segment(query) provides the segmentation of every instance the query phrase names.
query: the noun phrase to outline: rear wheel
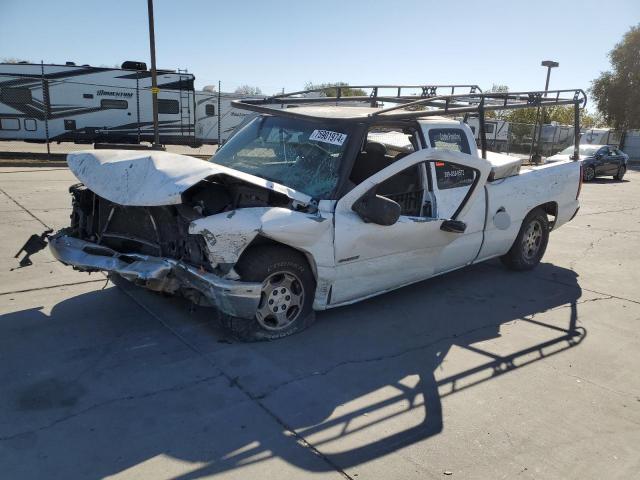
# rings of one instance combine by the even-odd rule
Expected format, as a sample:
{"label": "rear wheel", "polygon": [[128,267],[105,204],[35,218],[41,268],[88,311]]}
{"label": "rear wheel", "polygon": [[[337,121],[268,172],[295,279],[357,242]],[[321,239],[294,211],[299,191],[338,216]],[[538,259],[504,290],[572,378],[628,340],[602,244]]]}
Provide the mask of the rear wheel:
{"label": "rear wheel", "polygon": [[623,180],[623,178],[626,172],[626,166],[622,165],[618,168],[618,170],[615,176],[614,174],[614,179],[618,180],[619,181]]}
{"label": "rear wheel", "polygon": [[544,254],[548,243],[549,233],[549,226],[546,212],[542,208],[537,208],[529,213],[523,222],[517,237],[508,253],[499,258],[508,268],[519,271],[531,269],[538,265]]}
{"label": "rear wheel", "polygon": [[297,333],[310,325],[314,318],[312,307],[315,290],[315,279],[306,259],[301,253],[289,248],[269,245],[254,247],[243,255],[235,268],[242,280],[252,282],[261,282],[262,286],[260,302],[254,319],[240,319],[226,316],[223,320],[226,327],[239,339],[245,341],[271,340]]}
{"label": "rear wheel", "polygon": [[588,166],[584,168],[583,175],[583,181],[586,182],[592,181],[595,177],[595,170],[593,166]]}

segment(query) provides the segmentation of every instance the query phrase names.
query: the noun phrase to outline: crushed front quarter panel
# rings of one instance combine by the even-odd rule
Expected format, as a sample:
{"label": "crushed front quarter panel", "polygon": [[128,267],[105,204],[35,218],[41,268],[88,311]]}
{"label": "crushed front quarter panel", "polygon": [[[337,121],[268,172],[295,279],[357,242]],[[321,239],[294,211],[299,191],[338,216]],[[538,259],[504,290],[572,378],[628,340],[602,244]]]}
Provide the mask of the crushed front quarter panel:
{"label": "crushed front quarter panel", "polygon": [[326,212],[311,214],[278,207],[254,207],[225,212],[193,221],[189,227],[189,234],[201,234],[205,239],[211,261],[220,264],[235,264],[244,250],[259,234],[295,248],[311,253],[316,263],[329,266],[333,264],[332,218]]}

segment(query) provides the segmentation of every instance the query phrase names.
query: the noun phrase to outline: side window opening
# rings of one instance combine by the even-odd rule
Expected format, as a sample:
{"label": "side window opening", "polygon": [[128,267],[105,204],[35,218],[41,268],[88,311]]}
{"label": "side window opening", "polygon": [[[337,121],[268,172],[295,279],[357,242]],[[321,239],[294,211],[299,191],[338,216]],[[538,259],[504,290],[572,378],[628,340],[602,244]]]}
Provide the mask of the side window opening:
{"label": "side window opening", "polygon": [[423,200],[425,192],[422,171],[422,163],[408,168],[400,172],[383,182],[379,184],[376,188],[375,194],[388,198],[398,203],[401,207],[401,215],[410,216],[431,216],[431,208],[427,211],[423,211]]}
{"label": "side window opening", "polygon": [[350,177],[350,180],[355,186],[388,166],[415,151],[419,147],[415,128],[399,126],[372,126],[368,131],[362,148],[354,163]]}
{"label": "side window opening", "polygon": [[211,116],[215,116],[215,105],[213,104],[206,104],[205,107],[205,115],[211,117]]}

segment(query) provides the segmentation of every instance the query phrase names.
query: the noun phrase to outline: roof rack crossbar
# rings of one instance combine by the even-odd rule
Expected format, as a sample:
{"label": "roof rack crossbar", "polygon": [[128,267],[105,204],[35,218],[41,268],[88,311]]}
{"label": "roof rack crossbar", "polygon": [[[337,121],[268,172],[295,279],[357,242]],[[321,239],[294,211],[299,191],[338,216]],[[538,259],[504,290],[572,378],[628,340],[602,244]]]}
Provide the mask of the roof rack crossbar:
{"label": "roof rack crossbar", "polygon": [[[336,97],[295,97],[294,95],[310,91],[297,92],[260,99],[244,99],[232,102],[234,107],[258,112],[298,118],[308,116],[293,109],[274,110],[267,105],[276,105],[301,103],[308,104],[320,103],[331,104],[343,102],[370,102],[374,107],[377,102],[396,103],[396,105],[369,113],[366,117],[379,119],[416,118],[443,115],[452,115],[468,113],[478,113],[481,108],[485,111],[568,105],[574,105],[579,108],[585,106],[587,98],[583,89],[572,89],[540,91],[477,93],[473,90],[467,93],[454,93],[446,95],[437,95],[437,89],[444,87],[449,88],[453,91],[460,86],[448,85],[446,86],[425,86],[421,96],[411,95],[401,95],[401,90],[404,86],[368,86],[376,89],[371,96],[343,96],[339,90]],[[378,95],[378,88],[396,88],[400,95],[396,96]],[[316,91],[341,87],[328,87],[312,90]],[[476,86],[463,86],[472,90]],[[359,87],[345,86],[345,88],[365,88]]]}

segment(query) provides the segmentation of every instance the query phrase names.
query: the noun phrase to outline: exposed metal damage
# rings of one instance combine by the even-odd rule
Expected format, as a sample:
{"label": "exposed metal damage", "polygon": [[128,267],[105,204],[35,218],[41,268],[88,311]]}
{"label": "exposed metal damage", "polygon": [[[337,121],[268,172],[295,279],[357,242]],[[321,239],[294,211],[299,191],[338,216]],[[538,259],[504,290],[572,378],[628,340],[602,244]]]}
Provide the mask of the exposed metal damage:
{"label": "exposed metal damage", "polygon": [[[310,198],[269,182],[252,181],[223,173],[201,176],[211,171],[200,166],[207,163],[195,159],[193,175],[181,174],[176,181],[168,179],[176,174],[164,167],[163,157],[170,154],[159,153],[133,158],[130,152],[125,152],[126,160],[116,158],[115,163],[123,164],[113,169],[110,162],[97,158],[104,152],[71,154],[69,164],[77,177],[91,182],[92,190],[81,183],[70,187],[73,207],[70,226],[50,239],[50,247],[57,259],[82,271],[108,271],[152,290],[181,294],[198,304],[214,305],[224,313],[241,318],[253,318],[260,299],[260,283],[242,282],[233,267],[244,250],[259,237],[266,238],[293,237],[303,245],[317,240],[320,230],[326,230],[323,220]],[[157,185],[156,191],[141,186],[147,181]],[[288,227],[300,222],[297,234]],[[150,192],[143,200],[140,190]],[[181,156],[181,162],[186,159],[188,170],[190,158]],[[143,206],[135,205],[140,201],[147,204]],[[102,192],[108,199],[98,194],[95,190]]]}

